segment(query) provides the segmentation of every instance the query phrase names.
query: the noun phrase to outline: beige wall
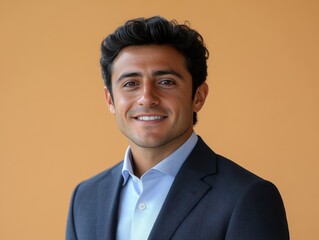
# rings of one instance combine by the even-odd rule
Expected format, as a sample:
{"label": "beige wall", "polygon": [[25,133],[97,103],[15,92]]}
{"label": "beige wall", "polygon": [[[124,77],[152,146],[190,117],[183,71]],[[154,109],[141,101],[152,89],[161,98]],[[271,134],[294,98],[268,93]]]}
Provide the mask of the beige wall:
{"label": "beige wall", "polygon": [[49,240],[63,239],[67,212],[71,193],[77,183],[111,166],[122,158],[127,142],[118,131],[113,118],[105,106],[103,88],[99,66],[99,44],[103,37],[126,19],[139,16],[162,15],[170,19],[175,18],[180,21],[189,20],[192,26],[201,32],[211,53],[209,64],[209,76],[210,94],[207,102],[199,117],[199,122],[196,130],[215,150],[276,184],[281,192],[286,206],[292,239],[318,239],[319,165],[318,157],[319,143],[319,82],[318,64],[319,48],[319,6],[317,0],[263,1],[259,0],[223,1],[214,0],[180,1],[164,0],[160,1],[140,0],[135,1],[81,0],[56,1],[40,0],[0,0],[0,185],[0,239]]}

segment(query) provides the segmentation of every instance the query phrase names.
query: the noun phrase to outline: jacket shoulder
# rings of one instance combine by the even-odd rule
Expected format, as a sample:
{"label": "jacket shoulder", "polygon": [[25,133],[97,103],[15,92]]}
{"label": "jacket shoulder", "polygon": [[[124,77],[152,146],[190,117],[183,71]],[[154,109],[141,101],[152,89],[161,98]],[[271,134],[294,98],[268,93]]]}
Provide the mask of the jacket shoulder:
{"label": "jacket shoulder", "polygon": [[216,158],[217,164],[218,173],[227,178],[234,181],[240,181],[237,183],[243,183],[247,181],[249,182],[253,181],[260,181],[264,180],[263,178],[257,175],[249,170],[229,159],[223,156],[216,154]]}
{"label": "jacket shoulder", "polygon": [[112,167],[101,172],[79,183],[75,191],[79,194],[82,192],[93,191],[97,190],[99,183],[103,181],[107,181],[107,179],[112,178],[116,175],[121,174],[122,164],[123,166],[123,161],[120,162]]}

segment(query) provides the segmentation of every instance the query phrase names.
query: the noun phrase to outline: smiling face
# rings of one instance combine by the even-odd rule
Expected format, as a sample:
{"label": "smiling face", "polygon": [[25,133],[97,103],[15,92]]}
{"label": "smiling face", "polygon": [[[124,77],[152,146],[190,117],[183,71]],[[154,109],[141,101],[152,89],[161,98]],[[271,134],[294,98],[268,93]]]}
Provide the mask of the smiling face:
{"label": "smiling face", "polygon": [[172,47],[164,45],[145,45],[141,46],[130,46],[123,49],[116,58],[113,63],[112,70],[112,85],[113,99],[110,94],[106,89],[107,101],[111,112],[115,114],[118,126],[122,133],[129,139],[132,149],[137,147],[142,148],[160,148],[172,152],[184,143],[192,133],[193,129],[193,112],[198,112],[204,104],[208,89],[206,83],[202,84],[198,89],[192,100],[192,79],[190,74],[187,69],[184,56]]}

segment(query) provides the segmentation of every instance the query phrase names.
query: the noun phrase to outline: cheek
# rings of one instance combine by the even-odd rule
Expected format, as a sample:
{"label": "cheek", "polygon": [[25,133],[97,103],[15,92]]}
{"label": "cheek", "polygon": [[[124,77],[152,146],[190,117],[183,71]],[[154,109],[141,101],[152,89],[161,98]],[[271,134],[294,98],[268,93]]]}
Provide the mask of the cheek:
{"label": "cheek", "polygon": [[165,105],[173,111],[184,116],[189,113],[186,112],[190,112],[191,115],[193,111],[193,102],[191,98],[191,96],[189,96],[181,94],[175,94],[173,97],[169,98],[165,98]]}
{"label": "cheek", "polygon": [[118,95],[115,99],[115,109],[118,111],[125,112],[129,110],[129,109],[132,105],[134,101],[132,100],[133,99],[124,94],[120,95]]}

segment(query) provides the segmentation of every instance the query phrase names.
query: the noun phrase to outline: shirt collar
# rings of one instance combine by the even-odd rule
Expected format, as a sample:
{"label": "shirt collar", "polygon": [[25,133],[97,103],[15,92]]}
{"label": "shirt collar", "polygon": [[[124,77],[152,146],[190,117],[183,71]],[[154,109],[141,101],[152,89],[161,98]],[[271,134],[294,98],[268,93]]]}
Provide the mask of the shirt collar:
{"label": "shirt collar", "polygon": [[[175,177],[180,168],[188,156],[195,146],[197,142],[198,138],[194,131],[192,134],[186,142],[171,154],[160,162],[158,164],[148,171],[155,170],[163,173],[170,176]],[[122,175],[124,180],[123,185],[124,186],[129,178],[130,177],[135,177],[133,172],[132,159],[131,149],[129,145],[126,151],[122,170]]]}

